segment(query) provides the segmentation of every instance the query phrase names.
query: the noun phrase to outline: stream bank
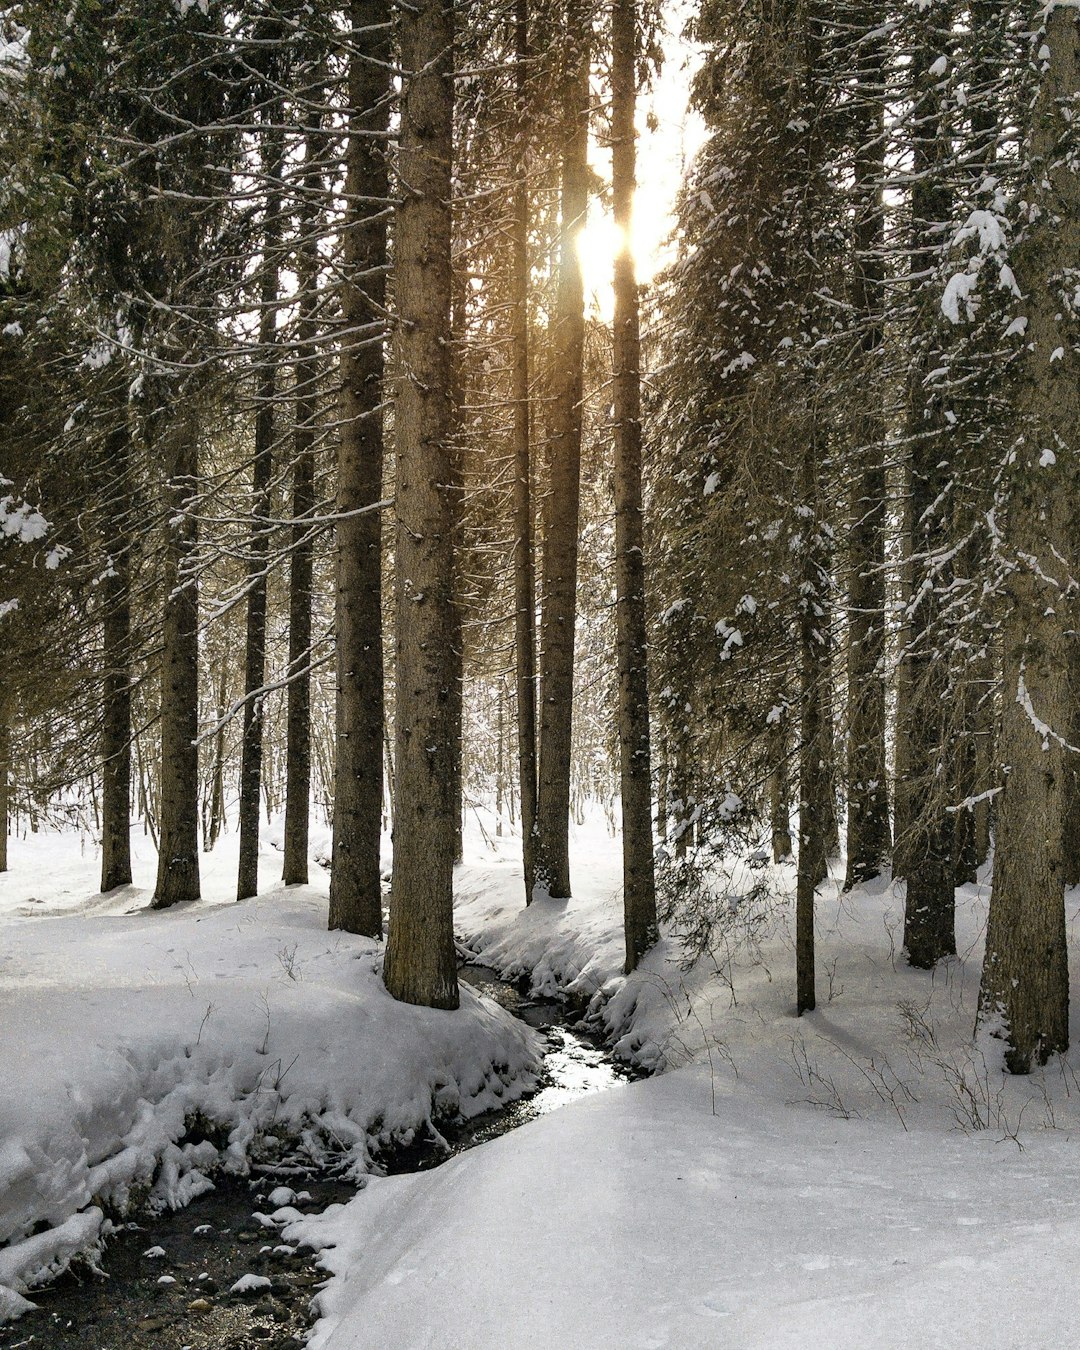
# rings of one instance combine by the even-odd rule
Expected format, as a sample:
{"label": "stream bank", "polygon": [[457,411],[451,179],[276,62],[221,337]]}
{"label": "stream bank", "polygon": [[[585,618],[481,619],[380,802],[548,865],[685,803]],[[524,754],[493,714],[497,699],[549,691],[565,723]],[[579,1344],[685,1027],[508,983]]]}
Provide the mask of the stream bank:
{"label": "stream bank", "polygon": [[[328,1278],[312,1252],[283,1244],[269,1215],[283,1206],[309,1214],[354,1197],[356,1187],[340,1180],[297,1172],[294,1157],[287,1180],[268,1172],[250,1179],[219,1177],[214,1188],[181,1210],[147,1215],[118,1227],[109,1239],[98,1271],[83,1264],[31,1296],[39,1308],[14,1323],[0,1324],[1,1350],[69,1350],[124,1350],[145,1345],[160,1350],[292,1350],[304,1341],[310,1324],[310,1300]],[[573,1099],[611,1086],[633,1075],[586,1033],[573,1025],[567,1007],[551,999],[532,999],[485,967],[465,966],[459,977],[543,1034],[548,1042],[539,1090],[497,1111],[441,1129],[439,1134],[400,1149],[384,1160],[386,1172],[400,1174],[433,1168],[459,1153],[489,1141]],[[234,1292],[239,1281],[252,1287]]]}

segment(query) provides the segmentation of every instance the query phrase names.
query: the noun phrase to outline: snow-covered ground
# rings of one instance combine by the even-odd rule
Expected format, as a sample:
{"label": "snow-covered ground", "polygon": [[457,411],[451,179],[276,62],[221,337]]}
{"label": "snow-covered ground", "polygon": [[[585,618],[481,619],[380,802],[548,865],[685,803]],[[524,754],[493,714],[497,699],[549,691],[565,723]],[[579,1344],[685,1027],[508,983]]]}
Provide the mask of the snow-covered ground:
{"label": "snow-covered ground", "polygon": [[129,1196],[176,1207],[210,1186],[207,1173],[219,1164],[243,1172],[255,1144],[298,1138],[315,1157],[345,1157],[357,1172],[365,1171],[372,1150],[426,1129],[433,1113],[474,1115],[532,1087],[538,1051],[532,1031],[465,988],[457,1014],[395,1004],[381,984],[377,943],[326,930],[327,888],[324,876],[308,887],[286,889],[269,883],[281,864],[268,853],[259,898],[235,904],[235,836],[204,860],[203,902],[157,913],[147,908],[155,867],[152,847],[136,834],[136,886],[106,897],[94,894],[97,858],[74,837],[42,834],[11,842],[10,871],[0,879],[0,1243],[0,1311],[16,1309],[29,1288],[97,1237],[106,1211],[123,1207]]}
{"label": "snow-covered ground", "polygon": [[[754,931],[753,946],[718,943],[710,956],[683,970],[677,936],[669,934],[635,977],[623,979],[618,845],[597,821],[575,840],[575,898],[523,907],[515,841],[479,838],[458,875],[458,933],[484,962],[580,1000],[626,1056],[661,1073],[570,1104],[429,1173],[372,1180],[351,1204],[293,1222],[284,1236],[313,1244],[336,1277],[319,1296],[316,1350],[455,1350],[634,1347],[1055,1347],[1075,1344],[1080,1253],[1080,1054],[1020,1081],[1003,1075],[997,1042],[972,1043],[986,887],[958,893],[961,956],[931,975],[906,968],[899,947],[903,898],[886,882],[841,898],[828,883],[819,898],[819,1011],[793,1017],[793,955],[784,905]],[[240,1167],[256,1130],[307,1128],[312,1148],[345,1145],[363,1167],[370,1132],[421,1125],[435,1100],[481,1106],[527,1082],[534,1046],[524,1031],[465,990],[461,1014],[431,1014],[390,1003],[376,980],[374,944],[324,932],[325,888],[268,891],[246,906],[227,903],[234,857],[227,842],[208,867],[207,901],[180,914],[126,913],[147,900],[143,890],[106,902],[91,897],[95,859],[56,837],[13,846],[13,871],[0,881],[0,1004],[4,1019],[0,1071],[15,1088],[0,1108],[0,1214],[8,1234],[25,1233],[34,1217],[93,1225],[93,1200],[147,1176],[153,1157],[166,1159],[157,1184],[165,1200],[197,1186],[206,1159],[169,1152],[193,1109],[226,1120],[232,1131],[226,1157]],[[9,1251],[0,1251],[0,1282],[12,1284]]]}

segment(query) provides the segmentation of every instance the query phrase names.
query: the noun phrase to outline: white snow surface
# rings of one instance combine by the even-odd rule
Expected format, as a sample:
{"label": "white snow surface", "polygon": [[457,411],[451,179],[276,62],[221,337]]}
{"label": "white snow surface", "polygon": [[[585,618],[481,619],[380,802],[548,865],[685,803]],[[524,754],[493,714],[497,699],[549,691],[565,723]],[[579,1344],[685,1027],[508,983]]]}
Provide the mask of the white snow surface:
{"label": "white snow surface", "polygon": [[[615,1039],[621,1054],[663,1072],[572,1103],[429,1173],[373,1180],[355,1201],[285,1227],[285,1239],[325,1249],[320,1259],[336,1277],[321,1294],[312,1350],[485,1350],[760,1347],[1048,1347],[1074,1343],[1080,1228],[1079,1088],[1073,1057],[1022,1080],[1003,1075],[998,1042],[971,1043],[988,886],[958,890],[959,957],[926,974],[906,967],[901,950],[902,888],[883,880],[842,898],[836,881],[823,885],[818,902],[819,1011],[796,1019],[789,911],[783,903],[740,944],[719,942],[713,954],[684,971],[677,937],[668,934],[637,975],[623,979],[618,840],[585,829],[576,841],[573,900],[542,900],[523,910],[515,841],[494,840],[497,850],[459,872],[458,929],[479,958],[510,976],[531,972],[537,991],[569,990]],[[773,872],[778,889],[792,888],[793,868]]]}
{"label": "white snow surface", "polygon": [[[0,877],[0,1082],[0,1249],[0,1285],[22,1296],[99,1239],[105,1206],[122,1211],[132,1196],[175,1209],[210,1187],[214,1167],[246,1172],[252,1150],[264,1136],[298,1139],[315,1158],[343,1154],[356,1173],[366,1172],[378,1147],[425,1132],[434,1115],[480,1114],[534,1086],[536,1033],[466,987],[456,1013],[398,1005],[386,992],[380,979],[381,945],[326,928],[327,886],[273,887],[252,901],[234,903],[236,841],[203,860],[203,902],[162,911],[149,911],[153,848],[135,833],[137,885],[104,897],[94,893],[97,853],[71,836],[44,834],[10,842],[10,872]],[[184,1139],[196,1115],[225,1130],[226,1145]],[[1,1289],[2,1307],[19,1308]],[[278,860],[267,858],[266,879]]]}
{"label": "white snow surface", "polygon": [[[767,870],[779,900],[756,924],[734,906],[732,931],[690,967],[671,931],[633,977],[624,978],[618,843],[599,818],[577,832],[572,851],[574,898],[523,905],[516,838],[477,834],[457,880],[459,936],[478,959],[547,993],[569,993],[625,1057],[658,1073],[573,1102],[429,1172],[370,1180],[350,1204],[301,1216],[284,1188],[271,1198],[278,1241],[315,1247],[333,1279],[318,1296],[313,1350],[613,1350],[808,1347],[1055,1347],[1075,1344],[1075,1273],[1080,1255],[1080,1056],[1072,1054],[1021,1080],[1003,1074],[999,1042],[972,1037],[989,879],[957,891],[959,956],[930,973],[908,969],[901,950],[903,889],[883,879],[844,897],[827,881],[818,896],[818,1011],[794,1017],[789,866]],[[0,997],[14,1034],[0,1049],[6,1079],[29,1089],[3,1105],[2,1140],[36,1148],[54,1223],[75,1220],[92,1246],[100,1219],[92,1176],[120,1190],[129,1153],[166,1160],[189,1102],[204,1102],[233,1124],[227,1160],[242,1167],[256,1129],[290,1123],[309,1130],[314,1151],[331,1123],[365,1159],[365,1129],[422,1123],[441,1082],[477,1084],[473,1104],[516,1091],[531,1067],[532,1040],[464,988],[460,1014],[432,1014],[391,1004],[375,978],[375,944],[326,933],[323,889],[271,890],[246,906],[214,901],[225,883],[205,886],[212,898],[181,913],[123,913],[147,897],[88,898],[94,862],[58,839],[13,847],[13,873],[0,880]],[[31,1268],[67,1259],[41,1233],[18,1274],[0,1251],[0,1307],[33,1287]],[[28,1227],[33,1209],[5,1160],[0,1213]],[[266,1065],[301,1055],[272,1094]],[[271,1040],[264,1054],[263,994],[270,1006]],[[176,1157],[170,1186],[184,1189],[184,1167]]]}

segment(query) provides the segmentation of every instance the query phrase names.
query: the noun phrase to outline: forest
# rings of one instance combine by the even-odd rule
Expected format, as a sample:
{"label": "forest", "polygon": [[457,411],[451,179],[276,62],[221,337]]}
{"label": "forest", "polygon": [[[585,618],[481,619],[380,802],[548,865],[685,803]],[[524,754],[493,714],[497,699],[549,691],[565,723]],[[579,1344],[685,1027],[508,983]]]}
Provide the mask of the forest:
{"label": "forest", "polygon": [[[318,1347],[900,1345],[912,1297],[936,1313],[924,1345],[1067,1345],[1068,1310],[1049,1299],[1020,1322],[989,1305],[1051,1280],[1080,1231],[1070,1140],[1080,1125],[1080,1054],[1070,1022],[1070,943],[1080,879],[1080,12],[1075,0],[508,0],[64,0],[0,0],[0,1012],[0,1345],[129,1345],[84,1309],[133,1215],[179,1213],[214,1190],[279,1183],[254,1218],[328,1283],[288,1327],[286,1277],[254,1264],[215,1301],[162,1236],[133,1280],[138,1343],[230,1349],[289,1335]],[[498,1144],[454,1132],[520,1110],[533,1119]],[[340,1206],[299,1189],[334,1177],[357,1192]],[[611,1090],[551,1111],[545,1092]],[[446,1164],[429,1173],[405,1164],[421,1146]]]}

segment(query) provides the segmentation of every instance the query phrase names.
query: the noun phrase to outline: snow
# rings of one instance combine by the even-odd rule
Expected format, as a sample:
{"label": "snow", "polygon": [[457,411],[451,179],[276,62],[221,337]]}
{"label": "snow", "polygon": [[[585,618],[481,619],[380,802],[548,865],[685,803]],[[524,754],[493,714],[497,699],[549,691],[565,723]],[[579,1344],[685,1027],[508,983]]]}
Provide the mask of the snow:
{"label": "snow", "polygon": [[269,1291],[272,1287],[272,1282],[269,1278],[250,1273],[246,1273],[230,1287],[230,1293],[240,1295]]}
{"label": "snow", "polygon": [[[623,1057],[658,1074],[581,1098],[431,1171],[390,1178],[372,1175],[352,1203],[305,1216],[287,1185],[270,1194],[265,1219],[281,1244],[313,1246],[332,1278],[317,1297],[313,1350],[458,1350],[637,1347],[1009,1347],[1073,1343],[1075,1250],[1080,1242],[1079,1053],[1020,1080],[1003,1073],[999,1040],[972,1037],[989,879],[957,890],[959,955],[931,973],[909,969],[901,951],[903,888],[883,879],[844,896],[832,878],[818,893],[818,1012],[794,1017],[790,865],[763,865],[764,889],[775,896],[751,928],[740,904],[704,959],[690,964],[670,929],[634,976],[624,977],[618,844],[597,813],[572,839],[574,898],[524,904],[516,838],[476,833],[456,877],[458,935],[475,957],[541,992],[571,996]],[[57,1200],[48,1221],[83,1225],[57,1247],[56,1228],[0,1252],[8,1301],[26,1292],[35,1269],[57,1265],[76,1238],[93,1245],[102,1223],[85,1175],[133,1149],[166,1158],[183,1120],[165,1106],[175,1094],[216,1107],[232,1126],[226,1154],[242,1166],[259,1122],[251,1091],[267,1061],[303,1053],[280,1083],[269,1119],[281,1131],[304,1100],[313,1144],[328,1115],[351,1135],[363,1166],[369,1110],[414,1127],[429,1116],[438,1074],[461,1083],[470,1072],[511,1094],[532,1066],[530,1038],[463,987],[461,1013],[437,1015],[392,1004],[378,993],[373,944],[323,931],[325,888],[272,889],[246,905],[223,903],[217,854],[208,867],[207,900],[180,913],[146,914],[139,890],[108,899],[88,895],[93,858],[54,838],[13,844],[13,872],[0,880],[3,1017],[15,1032],[0,1051],[6,1078],[29,1073],[36,1111],[5,1100],[0,1138],[38,1149],[43,1185]],[[521,1076],[495,1085],[491,1065],[502,1054]],[[292,980],[274,955],[284,941],[297,947]],[[271,1045],[252,1047],[266,1031],[260,993],[271,1008]],[[76,1122],[83,1155],[63,1141]],[[120,1108],[140,1091],[144,1114]],[[10,1184],[0,1206],[11,1223]]]}
{"label": "snow", "polygon": [[[772,914],[752,951],[721,942],[707,959],[686,970],[670,933],[635,976],[623,978],[617,843],[595,829],[578,831],[572,901],[539,900],[524,910],[512,842],[461,870],[457,919],[462,937],[479,958],[510,976],[530,971],[537,991],[565,990],[586,1004],[626,1057],[664,1072],[570,1104],[429,1173],[373,1180],[355,1201],[287,1226],[285,1239],[315,1247],[334,1279],[319,1295],[313,1350],[413,1350],[672,1347],[1000,1347],[1072,1343],[1074,1254],[1080,1237],[1080,1166],[1071,1134],[1080,1122],[1075,1064],[1065,1060],[1026,1080],[1004,1076],[996,1041],[971,1044],[987,884],[958,891],[960,957],[929,974],[909,969],[898,950],[903,890],[884,880],[842,898],[831,881],[819,895],[819,1012],[795,1019],[788,906]],[[780,868],[773,880],[791,886],[794,869]]]}
{"label": "snow", "polygon": [[[133,832],[137,885],[103,897],[93,893],[98,859],[73,836],[40,835],[10,842],[10,872],[0,877],[0,1081],[19,1086],[0,1095],[0,1244],[0,1285],[21,1295],[98,1239],[105,1215],[146,1194],[153,1205],[179,1207],[212,1185],[211,1174],[218,1166],[243,1174],[262,1135],[293,1138],[315,1159],[336,1158],[359,1175],[391,1144],[426,1132],[437,1115],[477,1115],[533,1086],[537,1051],[536,1034],[466,987],[457,1013],[397,1005],[379,978],[380,946],[370,940],[326,931],[327,885],[272,887],[252,901],[234,903],[236,844],[204,859],[204,902],[164,911],[147,909],[155,860],[148,840]],[[190,1130],[201,1119],[220,1127],[227,1137],[220,1147]]]}

